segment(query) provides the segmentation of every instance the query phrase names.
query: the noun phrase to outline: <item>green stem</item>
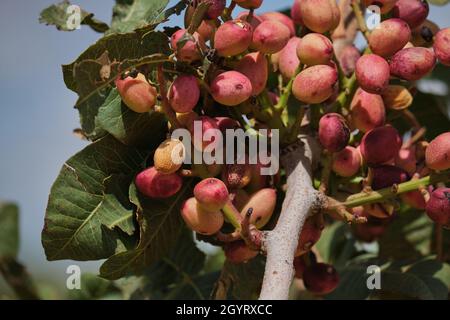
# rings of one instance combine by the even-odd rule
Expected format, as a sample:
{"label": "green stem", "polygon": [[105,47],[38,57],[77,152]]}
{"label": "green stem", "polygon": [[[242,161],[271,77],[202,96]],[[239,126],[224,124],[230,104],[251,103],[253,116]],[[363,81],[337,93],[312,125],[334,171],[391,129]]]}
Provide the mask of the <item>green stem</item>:
{"label": "green stem", "polygon": [[235,1],[232,1],[229,7],[225,9],[225,11],[223,15],[222,14],[222,18],[224,21],[228,21],[232,19],[232,13],[236,6],[237,5]]}
{"label": "green stem", "polygon": [[281,113],[287,105],[289,99],[292,91],[293,83],[297,75],[301,72],[303,68],[303,67],[302,63],[301,65],[300,63],[295,72],[295,74],[289,81],[281,95],[278,103],[274,106],[275,110]]}
{"label": "green stem", "polygon": [[324,158],[323,156],[322,164],[323,166],[321,178],[321,182],[319,187],[319,191],[325,194],[327,194],[328,190],[329,181],[331,173],[332,167],[332,153],[324,151],[326,152],[326,154]]}
{"label": "green stem", "polygon": [[296,141],[301,129],[301,124],[306,112],[306,110],[304,105],[300,105],[299,109],[297,113],[296,119],[291,129],[289,139],[289,144],[294,142]]}
{"label": "green stem", "polygon": [[348,109],[348,105],[349,106],[358,86],[357,85],[356,75],[354,73],[350,78],[346,78],[343,82],[343,90],[339,95],[334,104],[332,108],[335,111],[341,112],[346,109]]}
{"label": "green stem", "polygon": [[231,202],[232,201],[228,201],[222,209],[222,211],[227,219],[233,226],[236,230],[236,231],[240,232],[241,230],[241,226],[242,218],[240,213]]}
{"label": "green stem", "polygon": [[162,101],[162,109],[164,114],[165,114],[173,129],[177,129],[182,127],[177,118],[175,113],[171,107],[167,97],[167,92],[166,83],[163,71],[162,64],[158,66],[158,71],[157,73],[159,86],[160,88],[160,93]]}
{"label": "green stem", "polygon": [[355,16],[357,20],[360,31],[361,31],[366,39],[367,41],[369,38],[370,34],[367,27],[362,10],[361,9],[360,1],[358,0],[352,0],[352,8],[355,14]]}
{"label": "green stem", "polygon": [[273,109],[273,105],[268,94],[268,92],[266,88],[258,97],[258,100],[263,110]]}
{"label": "green stem", "polygon": [[440,182],[446,182],[450,181],[450,172],[444,172],[442,173],[435,173],[420,179],[413,180],[387,188],[375,191],[363,192],[349,196],[341,205],[349,208],[374,203],[382,202],[389,199],[396,197],[397,195],[413,191],[426,186]]}

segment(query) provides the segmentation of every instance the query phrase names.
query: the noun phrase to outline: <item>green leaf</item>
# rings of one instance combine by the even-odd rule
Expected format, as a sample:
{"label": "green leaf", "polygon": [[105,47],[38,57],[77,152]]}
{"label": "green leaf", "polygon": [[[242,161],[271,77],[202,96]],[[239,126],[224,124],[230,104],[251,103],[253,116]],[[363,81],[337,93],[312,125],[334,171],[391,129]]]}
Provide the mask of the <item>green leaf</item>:
{"label": "green leaf", "polygon": [[161,113],[151,111],[148,113],[136,113],[123,104],[121,98],[116,89],[112,89],[104,104],[100,107],[97,120],[99,125],[109,133],[124,144],[149,148],[154,147],[162,141],[166,132],[167,127],[164,115]]}
{"label": "green leaf", "polygon": [[19,217],[19,209],[17,205],[12,203],[0,202],[0,257],[9,257],[14,258],[17,256],[19,247],[19,227],[18,223]]}
{"label": "green leaf", "polygon": [[431,4],[439,6],[442,6],[448,4],[449,0],[428,0]]}
{"label": "green leaf", "polygon": [[[429,94],[419,92],[414,96],[414,101],[409,110],[414,114],[421,124],[427,128],[426,137],[430,141],[438,135],[447,131],[450,126],[450,121],[445,111],[447,107],[445,98]],[[392,110],[388,116],[392,123],[401,133],[403,133],[411,129],[411,125],[401,117],[399,113]]]}
{"label": "green leaf", "polygon": [[117,0],[113,12],[113,18],[111,26],[111,32],[122,33],[129,32],[149,25],[153,28],[160,23],[166,20],[170,14],[175,13],[173,9],[167,13],[163,10],[167,7],[169,0]]}
{"label": "green leaf", "polygon": [[206,273],[201,272],[205,263],[205,256],[196,246],[193,240],[192,231],[185,229],[181,234],[170,254],[149,266],[143,275],[132,280],[136,285],[126,293],[126,298],[137,299],[207,299],[218,276],[218,272]]}
{"label": "green leaf", "polygon": [[336,222],[331,225],[327,226],[323,231],[319,241],[317,242],[316,247],[320,254],[320,255],[325,262],[332,264],[337,267],[345,264],[346,262],[357,254],[355,246],[355,239],[351,237],[348,237],[349,231],[349,226],[341,222]]}
{"label": "green leaf", "polygon": [[250,260],[246,263],[236,264],[226,261],[223,268],[223,276],[231,281],[231,289],[228,293],[228,296],[234,299],[240,300],[257,299],[261,289],[265,268],[265,258],[259,254],[258,256]]}
{"label": "green leaf", "polygon": [[129,201],[125,201],[130,181],[136,172],[142,169],[147,153],[135,148],[127,147],[109,135],[90,145],[67,161],[62,168],[58,177],[52,187],[48,203],[44,228],[42,234],[42,242],[48,260],[70,259],[77,260],[93,260],[106,258],[117,252],[125,250],[128,241],[133,242],[133,238],[124,235],[132,233],[131,219],[132,207]]}
{"label": "green leaf", "polygon": [[[404,298],[428,300],[434,299],[447,300],[448,290],[450,283],[450,265],[437,261],[433,256],[416,262],[412,264],[407,261],[386,262],[372,258],[361,259],[361,257],[348,263],[348,265],[338,269],[340,277],[340,282],[338,288],[333,292],[327,296],[327,299],[366,299],[379,296],[399,296]],[[370,290],[367,286],[367,278],[373,274],[367,273],[367,267],[373,265],[380,266],[381,290]]]}
{"label": "green leaf", "polygon": [[394,221],[389,226],[385,234],[379,239],[380,249],[380,257],[399,260],[400,259],[417,259],[430,254],[431,241],[433,233],[433,223],[423,211],[409,210],[403,209],[396,217]]}
{"label": "green leaf", "polygon": [[0,273],[3,277],[5,281],[13,290],[18,298],[22,300],[36,300],[41,298],[38,294],[37,289],[33,281],[27,271],[25,267],[17,261],[14,257],[6,256],[0,256]]}
{"label": "green leaf", "polygon": [[134,250],[118,253],[108,259],[100,268],[100,275],[109,280],[118,279],[130,273],[140,273],[144,267],[148,266],[167,255],[176,243],[181,230],[184,225],[181,219],[180,212],[180,208],[185,199],[192,193],[192,181],[185,181],[182,188],[175,196],[164,200],[150,199],[140,195],[133,183],[130,187],[130,201],[137,206],[137,217],[140,228],[140,238],[138,246]]}
{"label": "green leaf", "polygon": [[113,282],[103,279],[93,274],[87,273],[83,273],[81,276],[81,286],[80,290],[69,290],[69,298],[72,300],[90,300],[107,299],[111,297],[119,298],[120,291],[118,287],[115,286]]}
{"label": "green leaf", "polygon": [[[418,87],[420,91],[415,95],[413,103],[409,109],[416,117],[421,125],[427,129],[426,136],[427,140],[431,140],[441,133],[447,132],[450,125],[449,113],[448,112],[450,97],[449,91],[450,85],[450,80],[448,76],[448,68],[441,64],[437,64],[432,73],[419,82]],[[392,120],[392,124],[402,133],[409,131],[411,129],[411,125],[401,117],[401,113],[391,110],[388,114],[388,118]]]}
{"label": "green leaf", "polygon": [[[42,11],[39,18],[39,22],[48,25],[54,25],[58,30],[65,31],[73,31],[78,29],[73,27],[67,22],[71,22],[71,16],[78,12],[72,10],[68,10],[71,5],[70,1],[64,0],[58,4],[52,5]],[[86,25],[92,28],[94,31],[102,33],[106,32],[110,28],[107,24],[98,20],[94,18],[94,14],[86,12],[85,10],[80,9],[80,25]]]}
{"label": "green leaf", "polygon": [[90,47],[74,62],[63,67],[64,80],[68,88],[77,93],[79,97],[76,106],[80,114],[81,127],[89,139],[95,140],[105,135],[106,131],[98,125],[97,116],[100,108],[105,102],[110,93],[113,82],[119,74],[127,70],[144,65],[155,66],[160,63],[165,62],[169,53],[168,38],[163,32],[151,32],[144,36],[140,33],[115,34],[104,37]]}

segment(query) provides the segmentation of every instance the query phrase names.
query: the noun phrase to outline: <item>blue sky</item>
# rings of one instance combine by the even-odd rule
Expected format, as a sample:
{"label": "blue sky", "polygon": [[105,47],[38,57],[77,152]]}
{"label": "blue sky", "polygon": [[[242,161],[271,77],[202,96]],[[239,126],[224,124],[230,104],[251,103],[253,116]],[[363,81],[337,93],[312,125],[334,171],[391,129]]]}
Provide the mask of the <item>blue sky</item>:
{"label": "blue sky", "polygon": [[[40,237],[48,194],[51,186],[65,160],[87,145],[72,135],[72,129],[79,126],[77,110],[72,109],[77,96],[64,87],[60,65],[73,61],[82,51],[99,38],[98,34],[85,27],[78,31],[67,33],[59,32],[53,27],[38,24],[39,11],[54,2],[50,0],[1,0],[0,5],[0,68],[1,72],[0,85],[1,108],[0,119],[0,200],[9,200],[18,202],[21,209],[21,247],[20,258],[28,267],[30,272],[39,278],[52,276],[62,286],[65,275],[65,268],[70,262],[47,262],[40,243]],[[100,19],[109,22],[113,0],[73,0],[72,2],[93,13]],[[450,6],[442,7],[432,7],[430,17],[437,22],[444,25],[450,15]],[[266,0],[261,12],[287,7],[294,0]],[[77,263],[85,270],[97,271],[98,263]],[[2,291],[0,282],[0,295]]]}

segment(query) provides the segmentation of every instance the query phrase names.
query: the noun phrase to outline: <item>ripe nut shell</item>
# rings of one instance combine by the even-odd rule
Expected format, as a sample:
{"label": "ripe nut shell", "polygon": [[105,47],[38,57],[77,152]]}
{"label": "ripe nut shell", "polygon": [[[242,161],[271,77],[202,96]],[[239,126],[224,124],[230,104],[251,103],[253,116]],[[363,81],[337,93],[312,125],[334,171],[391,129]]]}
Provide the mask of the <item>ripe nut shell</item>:
{"label": "ripe nut shell", "polygon": [[235,0],[236,3],[241,7],[245,9],[255,9],[259,8],[262,4],[263,0]]}
{"label": "ripe nut shell", "polygon": [[250,165],[246,164],[230,164],[225,166],[222,172],[222,179],[229,188],[233,190],[243,188],[249,184],[251,179],[251,170]]}
{"label": "ripe nut shell", "polygon": [[299,73],[296,77],[293,84],[293,93],[296,98],[301,101],[310,104],[316,104],[321,103],[330,98],[334,91],[334,87],[338,79],[338,75],[336,69],[327,65],[317,65],[308,68]]}
{"label": "ripe nut shell", "polygon": [[305,256],[297,256],[299,257],[295,257],[293,262],[294,266],[295,274],[295,278],[300,279],[304,278],[303,277],[303,274],[306,267],[306,263],[304,257]]}
{"label": "ripe nut shell", "polygon": [[[301,38],[296,37],[292,37],[287,44],[281,51],[276,54],[279,58],[277,64],[279,71],[285,79],[289,79],[295,76],[295,73],[300,63],[296,50]],[[274,57],[274,55],[271,56]]]}
{"label": "ripe nut shell", "polygon": [[185,158],[186,152],[184,145],[180,140],[174,139],[168,139],[159,145],[154,154],[154,166],[156,170],[162,173],[166,174],[170,174],[174,173],[180,169],[182,165]]}
{"label": "ripe nut shell", "polygon": [[419,210],[425,210],[426,206],[426,203],[424,198],[420,191],[415,190],[417,191],[408,192],[400,195],[401,200],[408,205],[413,208]]}
{"label": "ripe nut shell", "polygon": [[372,168],[373,172],[372,189],[374,190],[378,190],[389,187],[393,186],[395,184],[399,184],[405,182],[409,180],[409,174],[404,170],[398,167],[389,165],[382,165]]}
{"label": "ripe nut shell", "polygon": [[[200,116],[187,125],[187,129],[190,131],[193,145],[197,150],[206,152],[206,149],[211,152],[214,148],[218,146],[219,140],[220,131],[214,118],[211,118],[207,116]],[[197,128],[197,132],[195,131]]]}
{"label": "ripe nut shell", "polygon": [[214,20],[221,16],[226,6],[226,0],[200,0],[200,2],[209,2],[210,5],[205,15],[205,19],[210,20]]}
{"label": "ripe nut shell", "polygon": [[299,25],[303,25],[304,24],[302,18],[301,19],[300,4],[301,0],[294,0],[294,2],[291,8],[291,14],[290,12],[291,17],[295,24]]}
{"label": "ripe nut shell", "polygon": [[432,71],[434,67],[436,62],[436,58],[434,53],[432,49],[420,47],[414,47],[412,48],[402,49],[393,56],[390,63],[390,69],[391,75],[410,81],[414,81],[418,80],[422,78]]}
{"label": "ripe nut shell", "polygon": [[391,56],[401,49],[407,44],[411,37],[411,31],[407,23],[400,19],[393,18],[385,20],[378,26],[372,31],[369,37],[369,46],[373,53],[383,57],[387,58]]}
{"label": "ripe nut shell", "polygon": [[211,93],[215,101],[227,106],[235,106],[242,103],[251,97],[253,90],[251,82],[246,76],[239,72],[235,71],[227,71],[220,74],[214,79],[210,85]]}
{"label": "ripe nut shell", "polygon": [[297,54],[300,61],[305,64],[311,66],[311,65],[326,64],[332,59],[334,51],[332,42],[328,38],[321,34],[317,33],[309,33],[302,38],[297,47]]}
{"label": "ripe nut shell", "polygon": [[306,219],[300,234],[299,239],[298,245],[294,256],[299,256],[309,251],[312,247],[320,238],[324,226],[318,221],[317,216],[313,216]]}
{"label": "ripe nut shell", "polygon": [[373,204],[364,205],[363,207],[365,212],[372,217],[374,217],[378,219],[387,219],[391,218],[394,213],[394,208],[391,204],[385,203],[371,203]]}
{"label": "ripe nut shell", "polygon": [[357,61],[358,61],[361,56],[360,52],[355,46],[351,45],[346,45],[338,55],[337,58],[342,69],[344,73],[347,77],[351,75],[355,70]]}
{"label": "ripe nut shell", "polygon": [[395,3],[399,0],[364,0],[364,3],[366,7],[368,7],[372,5],[375,5],[379,7],[381,11],[382,14],[385,14],[392,10],[392,9],[395,5]]}
{"label": "ripe nut shell", "polygon": [[431,141],[426,149],[425,156],[426,164],[428,168],[435,170],[441,171],[446,170],[450,168],[450,132],[446,132],[441,134]]}
{"label": "ripe nut shell", "polygon": [[195,32],[193,35],[193,39],[188,40],[182,47],[178,49],[178,42],[185,34],[188,31],[184,29],[180,29],[172,35],[171,40],[171,46],[173,50],[176,54],[178,60],[190,63],[190,62],[197,61],[201,59],[201,55],[197,45],[202,49],[206,49],[205,42],[203,38],[199,33]]}
{"label": "ripe nut shell", "polygon": [[200,90],[197,78],[191,75],[179,75],[172,84],[169,90],[168,97],[169,102],[173,110],[178,113],[186,113],[192,111],[197,104],[199,100],[200,96]]}
{"label": "ripe nut shell", "polygon": [[[213,33],[214,29],[218,27],[218,24],[216,20],[203,20],[197,30],[198,33],[203,37],[204,41],[206,41],[210,40]],[[193,16],[195,12],[196,8],[193,3],[187,7],[185,16],[184,17],[184,24],[185,26],[189,26],[191,24]]]}
{"label": "ripe nut shell", "polygon": [[411,177],[416,171],[416,165],[417,161],[416,156],[416,146],[412,146],[408,148],[404,148],[400,149],[398,154],[395,159],[395,165],[400,168],[401,168],[407,172]]}
{"label": "ripe nut shell", "polygon": [[361,140],[360,149],[362,155],[364,159],[369,166],[380,165],[394,159],[397,155],[402,145],[402,141],[396,129],[391,126],[384,126],[382,127],[378,127],[366,133]]}
{"label": "ripe nut shell", "polygon": [[281,23],[287,27],[290,31],[290,37],[291,37],[295,36],[296,32],[296,28],[294,22],[291,18],[284,14],[280,12],[275,11],[273,12],[268,12],[261,15],[259,16],[264,20],[270,20],[277,21]]}
{"label": "ripe nut shell", "polygon": [[441,187],[433,191],[430,196],[430,200],[427,202],[426,209],[427,214],[433,221],[446,227],[450,227],[450,188]]}
{"label": "ripe nut shell", "polygon": [[359,130],[364,133],[373,129],[377,127],[383,126],[385,122],[385,106],[382,98],[380,95],[367,92],[360,88],[358,88],[352,100],[350,108],[351,121],[353,126]]}
{"label": "ripe nut shell", "polygon": [[389,85],[382,95],[383,101],[386,108],[394,110],[402,110],[407,108],[411,105],[413,101],[413,97],[408,89],[400,85]]}
{"label": "ripe nut shell", "polygon": [[288,42],[290,38],[290,33],[289,28],[282,23],[278,21],[274,20],[265,20],[255,29],[253,33],[252,48],[266,54],[273,54],[280,51],[285,47]]}
{"label": "ripe nut shell", "polygon": [[239,20],[247,21],[251,25],[253,30],[261,23],[264,21],[262,18],[254,14],[253,15],[250,21],[248,21],[249,10],[245,12],[240,12],[237,17],[238,21]]}
{"label": "ripe nut shell", "polygon": [[433,44],[434,36],[438,33],[440,29],[438,25],[437,25],[433,22],[429,20],[425,20],[421,25],[416,28],[412,30],[412,36],[411,41],[413,45],[413,46],[420,47],[431,47]]}
{"label": "ripe nut shell", "polygon": [[247,185],[247,190],[252,193],[260,190],[268,186],[269,180],[270,175],[264,175],[262,174],[262,170],[267,166],[263,164],[259,162],[251,165],[251,180],[248,186]]}
{"label": "ripe nut shell", "polygon": [[244,263],[256,257],[259,252],[254,250],[250,249],[243,240],[234,241],[226,244],[224,247],[225,256],[228,261],[234,264]]}
{"label": "ripe nut shell", "polygon": [[250,45],[252,41],[253,28],[250,24],[245,21],[241,20],[232,20],[226,22],[220,26],[217,30],[215,34],[214,43],[215,48],[219,56],[225,57],[234,56],[242,53],[247,50]]}
{"label": "ripe nut shell", "polygon": [[334,113],[330,113],[323,115],[319,122],[319,139],[322,146],[330,152],[337,152],[343,150],[346,146],[350,138],[350,130],[347,125],[344,118],[340,114]]}
{"label": "ripe nut shell", "polygon": [[240,60],[235,69],[244,75],[250,80],[252,87],[252,95],[255,96],[259,95],[265,88],[267,83],[268,77],[268,65],[266,57],[260,52],[254,52],[246,55]]}
{"label": "ripe nut shell", "polygon": [[183,219],[189,228],[194,231],[200,234],[207,235],[212,235],[218,232],[222,228],[224,221],[223,216],[221,212],[209,212],[202,208],[194,197],[193,197],[186,200],[183,204],[181,208],[181,215]]}
{"label": "ripe nut shell", "polygon": [[390,73],[389,65],[385,59],[377,55],[373,54],[363,55],[356,63],[356,77],[359,84],[362,89],[370,93],[381,94],[387,87],[389,83]]}
{"label": "ripe nut shell", "polygon": [[443,65],[450,66],[450,28],[446,28],[441,30],[436,34],[433,48],[436,55],[436,56]]}
{"label": "ripe nut shell", "polygon": [[303,281],[305,286],[307,290],[315,294],[320,295],[325,295],[331,293],[338,286],[339,282],[339,276],[337,272],[334,267],[328,264],[322,263],[317,263],[306,267],[303,273]]}
{"label": "ripe nut shell", "polygon": [[244,218],[250,208],[254,209],[253,210],[250,220],[250,223],[254,225],[259,229],[263,228],[269,221],[274,211],[276,204],[276,190],[271,188],[265,188],[258,191],[251,196],[249,200],[246,204],[241,211],[241,216]]}
{"label": "ripe nut shell", "polygon": [[330,31],[334,29],[338,26],[340,19],[340,11],[335,0],[301,0],[299,6],[300,15],[304,25],[311,30],[318,33],[324,33]]}
{"label": "ripe nut shell", "polygon": [[176,174],[164,174],[157,171],[155,167],[150,168],[146,169],[138,174],[135,179],[135,183],[138,190],[144,195],[150,198],[166,198],[170,197],[174,195],[181,189],[182,185],[182,178]]}
{"label": "ripe nut shell", "polygon": [[362,164],[362,158],[359,150],[351,146],[346,146],[345,148],[337,153],[333,154],[332,170],[340,176],[345,177],[351,177],[355,175],[360,169]]}
{"label": "ripe nut shell", "polygon": [[198,183],[195,187],[193,191],[195,197],[200,206],[208,211],[212,212],[221,210],[229,200],[229,194],[228,190],[226,186],[221,180],[214,178],[207,178]]}
{"label": "ripe nut shell", "polygon": [[360,241],[367,242],[372,242],[382,236],[385,232],[391,220],[386,218],[380,219],[372,216],[364,210],[364,207],[360,206],[351,209],[351,212],[356,216],[361,216],[367,218],[367,223],[361,224],[354,224],[352,228],[353,233],[356,239]]}
{"label": "ripe nut shell", "polygon": [[427,0],[400,0],[396,2],[392,11],[392,17],[399,18],[407,22],[409,26],[413,29],[417,27],[423,23],[426,19],[428,15],[429,11],[429,6]]}
{"label": "ripe nut shell", "polygon": [[240,211],[241,211],[250,199],[250,195],[243,189],[235,189],[234,191],[230,193],[230,198],[232,202],[233,205]]}
{"label": "ripe nut shell", "polygon": [[149,84],[146,78],[143,74],[139,73],[136,78],[135,78],[129,76],[122,80],[119,76],[115,81],[116,87],[121,97],[123,102],[133,111],[137,113],[143,113],[148,112],[154,107],[156,102],[157,92],[153,86]]}
{"label": "ripe nut shell", "polygon": [[224,134],[226,134],[226,130],[230,130],[228,129],[234,130],[240,128],[240,125],[238,121],[234,119],[227,117],[217,117],[213,118],[215,119],[219,130]]}

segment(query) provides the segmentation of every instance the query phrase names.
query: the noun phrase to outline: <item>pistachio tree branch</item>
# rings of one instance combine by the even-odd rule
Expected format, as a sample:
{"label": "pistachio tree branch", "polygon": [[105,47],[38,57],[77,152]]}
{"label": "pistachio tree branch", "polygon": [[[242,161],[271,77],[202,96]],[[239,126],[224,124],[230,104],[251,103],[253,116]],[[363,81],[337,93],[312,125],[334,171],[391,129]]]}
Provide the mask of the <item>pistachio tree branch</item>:
{"label": "pistachio tree branch", "polygon": [[294,272],[293,265],[294,256],[298,243],[299,234],[302,229],[306,217],[310,214],[313,209],[321,207],[326,199],[316,190],[312,187],[312,172],[313,152],[315,140],[309,137],[297,141],[297,142],[286,149],[282,155],[281,162],[286,171],[287,179],[287,190],[281,213],[276,226],[273,230],[264,233],[262,241],[262,248],[267,254],[266,265],[262,288],[260,295],[260,299],[280,300],[288,299],[289,289],[292,282]]}

